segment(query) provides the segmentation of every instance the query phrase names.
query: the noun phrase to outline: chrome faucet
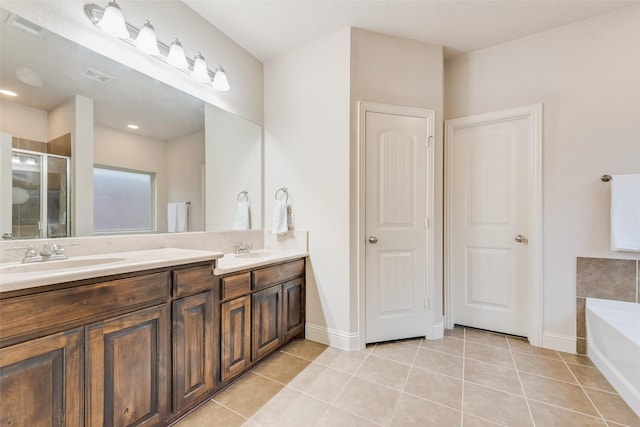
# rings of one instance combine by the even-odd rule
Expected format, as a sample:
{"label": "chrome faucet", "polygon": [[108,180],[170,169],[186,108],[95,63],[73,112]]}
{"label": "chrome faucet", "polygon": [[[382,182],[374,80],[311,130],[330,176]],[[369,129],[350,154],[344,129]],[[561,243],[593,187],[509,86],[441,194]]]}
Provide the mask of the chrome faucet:
{"label": "chrome faucet", "polygon": [[[21,262],[24,263],[40,262],[52,260],[61,260],[68,259],[63,243],[45,243],[39,251],[37,251],[34,245],[30,244],[26,247],[16,247],[8,248],[7,250],[25,249],[24,257]],[[69,245],[77,245],[77,243],[70,243]]]}
{"label": "chrome faucet", "polygon": [[234,246],[235,248],[235,254],[248,253],[249,253],[252,248],[252,244],[250,243],[242,244],[244,243],[240,243],[236,246]]}

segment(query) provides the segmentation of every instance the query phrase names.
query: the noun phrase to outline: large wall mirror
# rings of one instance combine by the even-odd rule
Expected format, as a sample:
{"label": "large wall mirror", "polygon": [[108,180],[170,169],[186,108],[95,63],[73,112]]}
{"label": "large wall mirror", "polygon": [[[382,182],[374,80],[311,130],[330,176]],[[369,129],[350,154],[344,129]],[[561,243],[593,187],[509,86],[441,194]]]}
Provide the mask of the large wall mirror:
{"label": "large wall mirror", "polygon": [[[238,200],[250,202],[250,229],[262,229],[262,130],[258,125],[220,109],[37,26],[1,9],[0,57],[0,88],[13,90],[18,96],[0,95],[0,178],[0,231],[7,238],[55,237],[106,233],[165,232],[175,229],[173,209],[187,203],[187,231],[218,231],[232,229]],[[86,179],[93,180],[92,185],[86,185]]]}

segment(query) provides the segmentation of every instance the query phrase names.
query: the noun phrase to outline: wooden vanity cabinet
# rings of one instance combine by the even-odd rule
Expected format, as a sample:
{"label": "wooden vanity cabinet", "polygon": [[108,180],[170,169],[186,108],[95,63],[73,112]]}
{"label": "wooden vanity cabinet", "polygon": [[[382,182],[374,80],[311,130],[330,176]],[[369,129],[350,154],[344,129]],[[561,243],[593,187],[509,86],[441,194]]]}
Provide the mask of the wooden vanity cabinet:
{"label": "wooden vanity cabinet", "polygon": [[173,412],[177,413],[192,406],[213,393],[215,389],[219,354],[218,335],[218,302],[215,296],[213,274],[211,266],[203,266],[174,271],[174,284],[175,294],[184,297],[172,302],[173,334]]}
{"label": "wooden vanity cabinet", "polygon": [[304,259],[274,265],[224,276],[220,278],[222,299],[221,310],[221,379],[224,383],[245,371],[251,366],[271,353],[295,337],[304,333]]}
{"label": "wooden vanity cabinet", "polygon": [[243,372],[251,363],[251,295],[251,279],[249,271],[224,277],[220,279],[222,305],[221,303],[221,381],[225,382]]}
{"label": "wooden vanity cabinet", "polygon": [[65,332],[25,342],[0,349],[0,426],[56,426],[79,427],[84,425],[84,387],[82,363],[83,347],[82,327]]}
{"label": "wooden vanity cabinet", "polygon": [[85,363],[87,403],[86,410],[86,426],[146,426],[157,425],[168,417],[170,410],[169,402],[170,388],[169,378],[170,356],[170,315],[169,304],[162,304],[87,326],[85,331],[86,353]]}

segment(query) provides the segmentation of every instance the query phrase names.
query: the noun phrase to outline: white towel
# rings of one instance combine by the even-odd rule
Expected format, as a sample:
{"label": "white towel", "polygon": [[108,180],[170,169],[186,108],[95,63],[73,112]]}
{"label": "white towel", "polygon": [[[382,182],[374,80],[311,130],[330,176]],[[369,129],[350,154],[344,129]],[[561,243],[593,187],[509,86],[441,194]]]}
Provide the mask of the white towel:
{"label": "white towel", "polygon": [[250,230],[250,224],[249,201],[238,201],[235,212],[234,216],[234,220],[232,228],[234,230]]}
{"label": "white towel", "polygon": [[176,202],[174,203],[169,203],[167,211],[168,232],[186,232],[188,228],[187,219],[187,210],[188,202]]}
{"label": "white towel", "polygon": [[640,174],[633,174],[631,175],[612,175],[611,188],[611,250],[636,251],[640,251]]}
{"label": "white towel", "polygon": [[279,200],[275,199],[273,207],[272,220],[272,234],[282,234],[286,233],[288,229],[287,218],[287,202],[284,200]]}

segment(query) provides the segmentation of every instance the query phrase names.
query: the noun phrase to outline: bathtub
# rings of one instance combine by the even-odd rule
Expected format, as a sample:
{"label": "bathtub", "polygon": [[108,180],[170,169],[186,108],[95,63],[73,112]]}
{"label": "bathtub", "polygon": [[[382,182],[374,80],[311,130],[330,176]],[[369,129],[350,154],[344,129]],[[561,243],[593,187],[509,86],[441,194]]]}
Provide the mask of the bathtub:
{"label": "bathtub", "polygon": [[640,417],[640,304],[625,302],[591,298],[586,299],[587,352],[590,358],[620,395],[636,414]]}

